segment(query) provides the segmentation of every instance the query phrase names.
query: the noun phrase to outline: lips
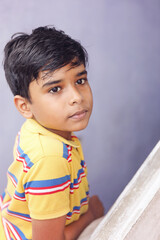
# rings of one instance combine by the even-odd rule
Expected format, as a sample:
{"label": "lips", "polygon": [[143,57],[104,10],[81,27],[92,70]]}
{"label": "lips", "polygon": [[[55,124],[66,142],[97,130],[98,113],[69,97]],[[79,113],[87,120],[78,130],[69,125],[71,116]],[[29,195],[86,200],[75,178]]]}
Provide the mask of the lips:
{"label": "lips", "polygon": [[88,111],[86,110],[80,110],[82,111],[78,111],[74,113],[74,114],[69,117],[69,118],[77,120],[83,119],[86,115]]}

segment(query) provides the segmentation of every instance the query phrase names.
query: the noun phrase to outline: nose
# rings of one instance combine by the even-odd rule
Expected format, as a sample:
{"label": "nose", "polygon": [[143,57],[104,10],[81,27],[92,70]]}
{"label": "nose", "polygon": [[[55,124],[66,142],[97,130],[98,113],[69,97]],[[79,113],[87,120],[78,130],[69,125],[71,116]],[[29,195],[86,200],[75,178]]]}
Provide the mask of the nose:
{"label": "nose", "polygon": [[83,98],[82,94],[78,88],[77,90],[76,86],[73,87],[72,85],[69,90],[69,103],[70,105],[79,104],[82,102]]}

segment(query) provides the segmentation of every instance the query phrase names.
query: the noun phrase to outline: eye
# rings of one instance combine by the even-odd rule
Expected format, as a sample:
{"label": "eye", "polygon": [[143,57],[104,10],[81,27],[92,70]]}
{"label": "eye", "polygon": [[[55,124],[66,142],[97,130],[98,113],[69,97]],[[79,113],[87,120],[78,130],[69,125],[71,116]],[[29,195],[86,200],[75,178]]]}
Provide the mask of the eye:
{"label": "eye", "polygon": [[60,91],[62,89],[59,87],[53,87],[52,90],[51,88],[49,92],[52,93],[56,93]]}
{"label": "eye", "polygon": [[76,83],[80,85],[86,84],[84,83],[88,80],[84,78],[80,79],[78,79]]}

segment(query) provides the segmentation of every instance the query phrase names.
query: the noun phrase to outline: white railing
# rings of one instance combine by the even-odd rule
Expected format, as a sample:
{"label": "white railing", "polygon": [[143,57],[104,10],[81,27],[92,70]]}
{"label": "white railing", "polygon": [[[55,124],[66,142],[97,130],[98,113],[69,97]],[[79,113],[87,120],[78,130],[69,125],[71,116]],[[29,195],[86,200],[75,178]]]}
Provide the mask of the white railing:
{"label": "white railing", "polygon": [[78,240],[142,240],[160,240],[160,142],[155,146],[155,147],[129,183],[126,187],[110,210],[97,227],[98,220],[92,223],[82,234]]}

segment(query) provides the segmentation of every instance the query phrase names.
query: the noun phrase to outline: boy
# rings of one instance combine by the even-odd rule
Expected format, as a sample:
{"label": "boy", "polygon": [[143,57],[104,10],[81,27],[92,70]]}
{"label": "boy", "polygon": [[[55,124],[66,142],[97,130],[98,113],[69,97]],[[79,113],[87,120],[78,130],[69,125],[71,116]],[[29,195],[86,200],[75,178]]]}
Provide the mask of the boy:
{"label": "boy", "polygon": [[92,93],[87,78],[86,64],[87,58],[87,53],[80,43],[72,39],[63,32],[50,27],[41,27],[34,30],[31,35],[25,34],[21,34],[12,38],[5,48],[4,68],[7,81],[14,95],[14,101],[15,105],[18,110],[26,120],[16,138],[14,149],[14,160],[8,170],[8,184],[4,193],[1,198],[1,208],[0,239],[14,239],[53,240],[76,239],[86,226],[95,219],[103,215],[103,207],[98,197],[94,196],[89,199],[89,192],[87,178],[86,179],[87,171],[80,143],[78,139],[72,132],[82,130],[87,126],[92,110]]}

